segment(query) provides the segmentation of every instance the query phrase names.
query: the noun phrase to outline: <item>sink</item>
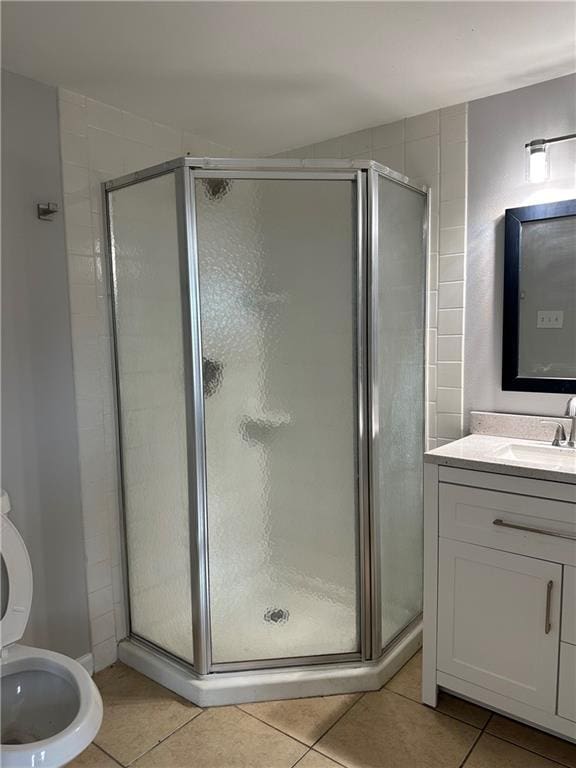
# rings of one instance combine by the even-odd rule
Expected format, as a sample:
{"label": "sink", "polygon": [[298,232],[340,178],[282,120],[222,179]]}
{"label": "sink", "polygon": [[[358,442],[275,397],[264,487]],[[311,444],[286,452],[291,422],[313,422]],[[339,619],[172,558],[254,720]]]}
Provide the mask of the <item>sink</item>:
{"label": "sink", "polygon": [[529,466],[544,467],[555,470],[572,472],[576,471],[576,450],[569,448],[558,447],[540,443],[533,445],[511,442],[495,450],[495,457]]}

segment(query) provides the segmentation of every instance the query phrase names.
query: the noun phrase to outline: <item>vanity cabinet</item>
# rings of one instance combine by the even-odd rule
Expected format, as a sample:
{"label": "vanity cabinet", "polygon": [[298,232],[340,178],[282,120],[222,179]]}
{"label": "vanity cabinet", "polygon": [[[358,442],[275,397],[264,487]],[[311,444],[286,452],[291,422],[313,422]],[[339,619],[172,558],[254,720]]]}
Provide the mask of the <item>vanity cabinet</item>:
{"label": "vanity cabinet", "polygon": [[438,687],[576,741],[576,485],[428,464],[425,465],[425,597],[423,701],[435,707]]}

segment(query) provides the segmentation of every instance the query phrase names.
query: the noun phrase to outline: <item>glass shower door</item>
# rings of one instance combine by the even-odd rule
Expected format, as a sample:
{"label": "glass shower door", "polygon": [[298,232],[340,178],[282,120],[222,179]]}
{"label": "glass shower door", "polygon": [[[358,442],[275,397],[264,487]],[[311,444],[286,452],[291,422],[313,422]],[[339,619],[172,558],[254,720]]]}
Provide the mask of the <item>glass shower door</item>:
{"label": "glass shower door", "polygon": [[111,191],[108,197],[110,240],[113,275],[113,293],[124,516],[126,528],[126,548],[130,609],[131,632],[188,661],[193,662],[188,483],[188,455],[186,425],[186,392],[184,370],[184,349],[176,186],[174,174],[170,173]]}
{"label": "glass shower door", "polygon": [[377,431],[373,441],[372,471],[374,512],[380,537],[381,573],[382,648],[422,612],[423,552],[423,468],[425,403],[424,398],[424,358],[426,259],[425,231],[427,198],[426,194],[377,174],[378,246],[373,256],[373,329],[375,350],[373,354],[374,408],[373,416]]}
{"label": "glass shower door", "polygon": [[216,664],[359,653],[358,493],[356,360],[358,255],[356,223],[357,183],[354,173],[332,178],[274,178],[248,173],[243,178],[197,177],[194,184],[200,292],[204,391],[212,662]]}

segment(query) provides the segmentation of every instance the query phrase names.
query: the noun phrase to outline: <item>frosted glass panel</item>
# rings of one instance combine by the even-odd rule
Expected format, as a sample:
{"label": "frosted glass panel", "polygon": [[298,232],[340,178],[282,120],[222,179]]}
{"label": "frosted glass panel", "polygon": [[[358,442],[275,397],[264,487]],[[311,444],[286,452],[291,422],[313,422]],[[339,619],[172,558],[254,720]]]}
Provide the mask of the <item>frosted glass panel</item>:
{"label": "frosted glass panel", "polygon": [[422,605],[423,509],[422,473],[424,424],[424,326],[425,248],[423,230],[426,208],[426,196],[379,176],[378,329],[379,347],[375,362],[379,396],[379,421],[378,463],[375,469],[380,505],[378,510],[381,541],[382,632],[384,645],[421,612]]}
{"label": "frosted glass panel", "polygon": [[192,635],[187,475],[186,423],[183,366],[183,349],[175,186],[174,176],[170,174],[110,193],[112,242],[115,277],[115,298],[124,493],[132,632],[187,660],[192,660]]}
{"label": "frosted glass panel", "polygon": [[207,458],[209,561],[213,662],[224,662],[352,652],[359,650],[358,627],[355,420],[355,267],[354,182],[343,180],[209,180],[196,181]]}

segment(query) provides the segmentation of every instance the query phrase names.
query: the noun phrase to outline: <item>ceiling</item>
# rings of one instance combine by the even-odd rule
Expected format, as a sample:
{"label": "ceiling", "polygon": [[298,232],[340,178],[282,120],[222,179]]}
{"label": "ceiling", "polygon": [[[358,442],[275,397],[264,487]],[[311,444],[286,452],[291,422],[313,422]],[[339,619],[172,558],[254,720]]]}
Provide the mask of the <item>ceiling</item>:
{"label": "ceiling", "polygon": [[576,4],[567,2],[56,2],[2,2],[2,61],[6,69],[55,85],[62,86],[154,120],[174,125],[247,154],[270,154],[445,106],[565,75],[576,70]]}

